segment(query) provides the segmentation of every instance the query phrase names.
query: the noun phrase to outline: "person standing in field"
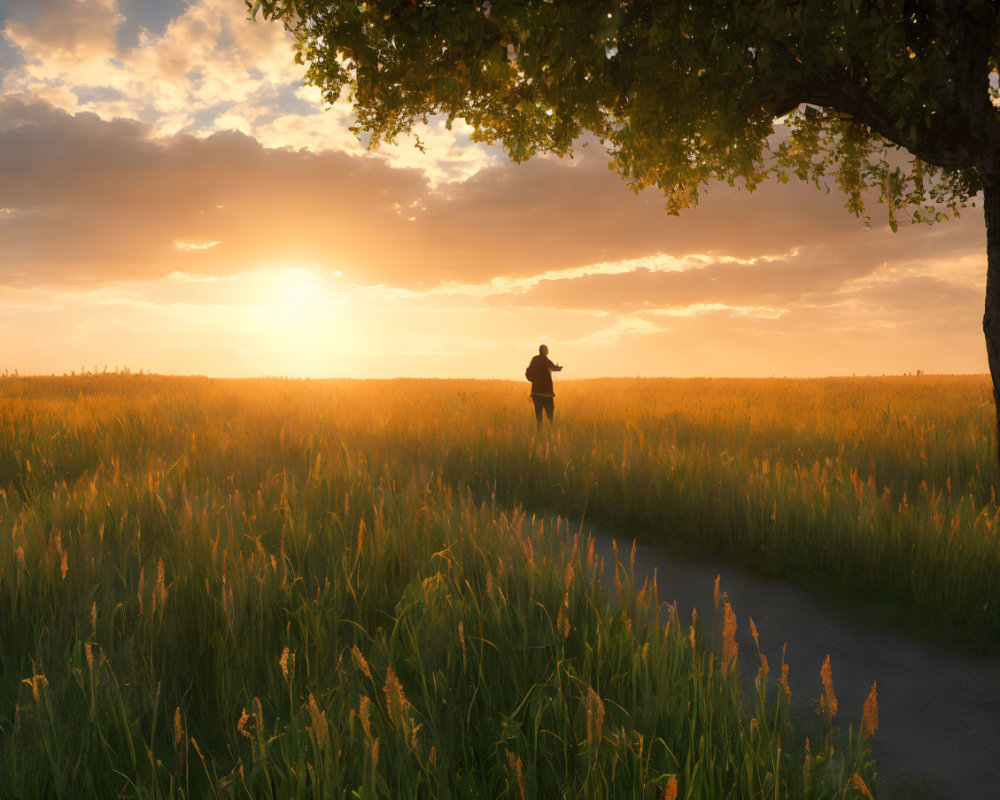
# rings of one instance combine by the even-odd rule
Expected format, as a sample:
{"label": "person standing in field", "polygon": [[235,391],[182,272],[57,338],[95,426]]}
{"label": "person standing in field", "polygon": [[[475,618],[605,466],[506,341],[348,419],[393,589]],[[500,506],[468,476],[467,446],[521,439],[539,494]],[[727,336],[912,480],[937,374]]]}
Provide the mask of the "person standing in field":
{"label": "person standing in field", "polygon": [[561,371],[563,367],[552,362],[548,357],[548,346],[542,343],[539,347],[539,354],[533,357],[525,373],[525,377],[531,382],[531,397],[534,403],[537,425],[540,431],[543,420],[543,412],[547,417],[551,425],[554,412],[554,389],[551,373]]}

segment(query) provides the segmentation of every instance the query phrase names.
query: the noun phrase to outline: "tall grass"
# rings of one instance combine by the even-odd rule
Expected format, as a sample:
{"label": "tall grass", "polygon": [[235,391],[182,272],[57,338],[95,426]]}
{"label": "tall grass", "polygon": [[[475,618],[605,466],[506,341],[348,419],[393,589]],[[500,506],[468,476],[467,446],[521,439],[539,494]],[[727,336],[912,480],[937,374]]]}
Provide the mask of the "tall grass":
{"label": "tall grass", "polygon": [[[1000,550],[993,439],[994,417],[988,379],[980,377],[886,379],[642,381],[573,381],[560,386],[555,429],[536,441],[517,391],[507,403],[469,396],[468,405],[491,405],[493,418],[444,447],[448,478],[529,507],[552,509],[667,544],[677,551],[712,555],[822,591],[844,603],[877,612],[918,633],[982,651],[1000,647]],[[479,393],[498,391],[495,387],[475,387]]]}
{"label": "tall grass", "polygon": [[485,472],[458,480],[455,474],[478,441],[483,467],[499,468],[483,442],[521,442],[524,470],[550,476],[554,462],[504,403],[505,386],[473,396],[448,384],[240,382],[114,376],[4,381],[0,394],[0,796],[21,797],[741,797],[865,797],[872,778],[867,729],[840,725],[828,702],[816,720],[795,721],[785,691],[762,670],[755,696],[745,697],[733,664],[732,611],[722,597],[713,638],[697,624],[664,616],[655,585],[635,586],[628,563],[611,565],[607,590],[592,549],[560,520],[528,514],[497,494],[484,500],[472,481],[500,483]]}

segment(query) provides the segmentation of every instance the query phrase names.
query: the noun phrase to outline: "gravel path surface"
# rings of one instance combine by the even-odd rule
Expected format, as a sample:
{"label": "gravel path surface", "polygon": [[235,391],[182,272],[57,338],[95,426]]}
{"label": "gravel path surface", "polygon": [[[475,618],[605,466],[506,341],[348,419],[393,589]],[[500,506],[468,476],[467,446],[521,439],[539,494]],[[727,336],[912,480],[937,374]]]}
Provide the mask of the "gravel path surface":
{"label": "gravel path surface", "polygon": [[[879,768],[878,793],[879,800],[1000,800],[1000,659],[968,656],[902,637],[890,631],[865,626],[798,589],[758,577],[737,568],[674,559],[658,546],[636,544],[635,583],[637,587],[656,569],[660,598],[677,602],[679,619],[689,620],[692,606],[708,617],[713,611],[713,585],[717,573],[739,621],[738,638],[743,675],[754,676],[757,668],[756,648],[749,632],[749,617],[756,623],[762,649],[773,669],[780,663],[782,646],[786,641],[789,682],[796,702],[806,711],[815,706],[822,691],[819,673],[824,659],[829,653],[841,722],[859,724],[863,704],[874,680],[878,682],[879,728],[872,742]],[[604,558],[606,578],[613,575],[612,539],[593,531],[596,552]],[[626,565],[633,540],[619,538],[619,556]]]}

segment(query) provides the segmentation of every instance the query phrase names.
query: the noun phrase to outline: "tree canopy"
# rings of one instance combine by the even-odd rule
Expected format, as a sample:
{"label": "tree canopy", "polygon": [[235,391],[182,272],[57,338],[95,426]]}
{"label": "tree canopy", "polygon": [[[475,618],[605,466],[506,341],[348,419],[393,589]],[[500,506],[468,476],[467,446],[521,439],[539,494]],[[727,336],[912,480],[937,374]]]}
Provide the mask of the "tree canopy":
{"label": "tree canopy", "polygon": [[[904,208],[917,220],[931,220],[966,203],[981,187],[981,171],[1000,172],[1000,124],[997,111],[998,3],[983,0],[609,0],[367,0],[358,3],[323,0],[246,0],[252,14],[283,21],[297,38],[297,58],[307,65],[307,78],[333,103],[345,88],[352,94],[358,132],[368,132],[373,142],[390,141],[433,115],[464,119],[474,128],[477,141],[500,142],[515,161],[541,150],[566,153],[585,130],[598,136],[635,189],[657,185],[666,195],[672,213],[696,202],[699,186],[716,179],[753,188],[763,178],[832,179],[846,195],[848,208],[863,215],[868,191],[887,203],[892,224]],[[784,124],[780,135],[774,134],[776,120]],[[892,152],[905,147],[906,158]]]}

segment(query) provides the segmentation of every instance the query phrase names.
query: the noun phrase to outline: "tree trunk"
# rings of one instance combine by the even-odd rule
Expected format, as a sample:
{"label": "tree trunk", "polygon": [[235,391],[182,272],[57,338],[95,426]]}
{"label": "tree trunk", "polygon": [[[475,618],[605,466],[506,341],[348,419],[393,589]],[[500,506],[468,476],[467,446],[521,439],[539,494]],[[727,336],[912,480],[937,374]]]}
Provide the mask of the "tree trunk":
{"label": "tree trunk", "polygon": [[989,366],[992,380],[993,392],[997,421],[994,445],[998,465],[1000,465],[1000,175],[984,176],[984,203],[987,234],[987,276],[985,306],[983,325]]}

